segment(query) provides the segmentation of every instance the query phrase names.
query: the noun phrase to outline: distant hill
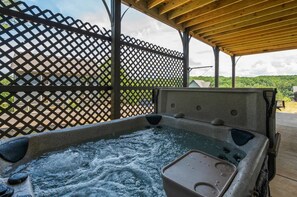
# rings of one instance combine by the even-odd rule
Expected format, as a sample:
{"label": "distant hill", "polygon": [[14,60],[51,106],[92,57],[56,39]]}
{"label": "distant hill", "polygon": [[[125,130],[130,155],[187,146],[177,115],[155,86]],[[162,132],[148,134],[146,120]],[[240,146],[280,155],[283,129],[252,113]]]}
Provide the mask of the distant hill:
{"label": "distant hill", "polygon": [[[297,75],[293,75],[291,76],[269,76],[247,77],[236,77],[236,87],[239,88],[277,88],[278,92],[277,97],[280,100],[291,101],[293,97],[292,87],[297,85]],[[220,80],[220,87],[224,87],[226,88],[231,87],[231,77],[220,77],[219,82]],[[214,77],[206,77],[198,76],[200,77],[191,76],[190,81],[194,79],[202,80],[211,82],[211,87],[214,87]]]}

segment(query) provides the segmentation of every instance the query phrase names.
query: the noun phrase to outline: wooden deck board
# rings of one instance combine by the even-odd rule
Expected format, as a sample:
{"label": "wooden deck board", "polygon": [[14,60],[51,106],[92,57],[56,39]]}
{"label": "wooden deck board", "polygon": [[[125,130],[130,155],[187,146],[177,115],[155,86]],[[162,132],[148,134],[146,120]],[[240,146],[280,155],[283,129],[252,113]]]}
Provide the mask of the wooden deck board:
{"label": "wooden deck board", "polygon": [[293,197],[297,196],[297,114],[284,114],[278,113],[277,118],[277,131],[281,133],[281,142],[279,151],[277,159],[277,174],[270,184],[271,194],[272,197]]}
{"label": "wooden deck board", "polygon": [[295,197],[297,192],[297,182],[281,176],[277,175],[275,177],[270,184],[271,194],[272,197]]}

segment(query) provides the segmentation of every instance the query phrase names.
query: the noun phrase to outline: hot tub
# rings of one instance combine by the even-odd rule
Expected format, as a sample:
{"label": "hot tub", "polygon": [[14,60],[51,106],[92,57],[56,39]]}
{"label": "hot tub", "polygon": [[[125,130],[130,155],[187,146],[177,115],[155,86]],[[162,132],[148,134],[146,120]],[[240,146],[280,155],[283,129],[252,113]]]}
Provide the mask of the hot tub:
{"label": "hot tub", "polygon": [[[70,128],[10,139],[5,141],[1,141],[0,150],[0,169],[2,185],[7,185],[7,180],[12,174],[14,183],[8,187],[14,189],[14,196],[26,195],[47,196],[38,185],[42,185],[42,181],[51,181],[57,178],[51,173],[63,165],[70,166],[75,170],[77,160],[82,168],[84,177],[81,182],[87,182],[91,185],[96,185],[90,193],[84,193],[89,190],[82,190],[89,185],[82,185],[80,190],[72,181],[76,175],[70,172],[58,173],[59,182],[63,182],[64,193],[61,189],[50,188],[51,196],[57,196],[54,191],[61,192],[58,196],[105,196],[166,196],[174,196],[171,185],[163,181],[165,192],[163,190],[161,175],[162,168],[189,151],[201,151],[215,159],[228,162],[235,166],[236,172],[222,194],[224,196],[234,196],[267,195],[268,180],[273,178],[275,171],[275,159],[280,135],[275,135],[275,108],[274,103],[275,91],[271,89],[194,89],[160,89],[155,91],[154,100],[156,107],[156,114],[138,116],[101,123]],[[106,190],[106,176],[111,182]],[[114,162],[105,168],[100,168],[110,161]],[[89,174],[93,169],[97,169],[96,174]],[[148,156],[154,160],[141,160]],[[46,174],[36,180],[41,173]],[[23,172],[29,173],[28,179]],[[130,177],[122,180],[122,176]],[[50,158],[53,163],[47,163]],[[141,189],[135,193],[135,189]],[[83,158],[84,155],[90,155]]]}

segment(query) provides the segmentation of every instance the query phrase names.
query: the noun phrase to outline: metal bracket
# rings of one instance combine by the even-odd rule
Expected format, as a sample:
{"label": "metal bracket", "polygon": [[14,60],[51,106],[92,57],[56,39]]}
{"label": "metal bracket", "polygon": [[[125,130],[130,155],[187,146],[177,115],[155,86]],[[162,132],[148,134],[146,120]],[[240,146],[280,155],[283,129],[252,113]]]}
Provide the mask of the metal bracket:
{"label": "metal bracket", "polygon": [[188,68],[188,72],[190,72],[195,69],[207,68],[211,68],[214,66],[202,66],[200,67],[190,67]]}

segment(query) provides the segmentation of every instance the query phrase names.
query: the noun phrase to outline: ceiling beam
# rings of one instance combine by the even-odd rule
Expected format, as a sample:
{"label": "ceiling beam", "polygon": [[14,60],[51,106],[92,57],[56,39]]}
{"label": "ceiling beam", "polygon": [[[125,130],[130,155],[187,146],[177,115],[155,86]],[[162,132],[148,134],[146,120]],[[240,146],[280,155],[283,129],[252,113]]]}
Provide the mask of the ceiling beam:
{"label": "ceiling beam", "polygon": [[[285,19],[286,17],[290,17],[290,16],[294,17],[294,15],[297,21],[297,15],[296,15],[297,11],[297,1],[294,6],[295,6],[295,8],[289,9],[282,12],[279,12],[274,14],[268,15],[258,18],[253,19],[239,23],[235,24],[232,23],[228,26],[223,27],[214,29],[210,28],[199,29],[196,33],[209,35],[213,35],[218,34],[224,32],[233,32],[238,30],[251,28],[261,26],[266,24],[270,24],[276,22],[277,22],[281,19]],[[190,27],[190,31],[196,31],[191,28]]]}
{"label": "ceiling beam", "polygon": [[269,48],[264,49],[260,49],[254,50],[256,49],[250,50],[242,51],[238,51],[234,54],[237,56],[251,55],[256,54],[271,52],[281,51],[288,50],[292,50],[297,48],[296,46],[280,46],[277,48],[273,48],[267,49]]}
{"label": "ceiling beam", "polygon": [[297,12],[296,14],[276,19],[270,21],[255,25],[253,25],[249,27],[245,27],[238,29],[235,31],[232,30],[230,31],[221,32],[216,34],[211,35],[209,34],[205,35],[199,34],[202,38],[203,37],[207,39],[210,39],[214,37],[217,37],[213,40],[219,40],[221,36],[222,37],[227,36],[225,35],[232,36],[239,36],[249,34],[251,34],[262,31],[267,31],[268,34],[270,29],[279,28],[289,25],[296,24],[297,20]]}
{"label": "ceiling beam", "polygon": [[277,33],[275,34],[271,34],[267,35],[267,33],[260,36],[254,36],[247,38],[237,39],[231,40],[227,42],[217,42],[214,44],[217,44],[223,46],[227,46],[237,44],[245,44],[255,42],[268,41],[266,40],[280,39],[289,37],[289,38],[294,35],[297,34],[296,27],[291,30],[287,30],[286,32]]}
{"label": "ceiling beam", "polygon": [[149,0],[147,4],[149,10],[150,9],[151,9],[167,1],[165,0]]}
{"label": "ceiling beam", "polygon": [[221,9],[231,4],[241,1],[242,0],[222,0],[218,1],[214,1],[211,3],[207,5],[200,8],[194,10],[188,13],[181,15],[180,13],[176,12],[172,12],[168,14],[169,19],[173,19],[176,18],[175,20],[177,24],[180,24],[190,20],[206,14],[213,11],[214,10]]}
{"label": "ceiling beam", "polygon": [[244,46],[244,45],[240,47],[232,48],[234,47],[230,48],[232,47],[228,48],[232,51],[242,51],[254,49],[254,50],[259,49],[263,49],[276,48],[280,46],[295,46],[297,49],[297,42],[293,43],[289,41],[287,42],[283,42],[269,43],[253,46]]}
{"label": "ceiling beam", "polygon": [[[253,32],[253,34],[249,33],[249,32],[244,34],[238,35],[226,35],[222,37],[222,36],[218,38],[216,37],[212,37],[214,38],[208,40],[214,43],[228,42],[236,40],[250,39],[251,38],[264,35],[265,36],[267,36],[267,31],[265,28],[264,30],[256,32]],[[280,34],[280,33],[292,30],[296,30],[297,26],[297,22],[287,25],[283,26],[280,28],[278,27],[269,29],[269,34]]]}
{"label": "ceiling beam", "polygon": [[194,0],[184,5],[179,7],[179,8],[174,10],[168,14],[169,19],[173,19],[174,17],[172,16],[179,16],[190,12],[194,10],[202,7],[207,5],[208,4],[212,3],[215,0]]}
{"label": "ceiling beam", "polygon": [[245,43],[241,43],[230,45],[223,45],[224,47],[229,48],[232,50],[255,48],[263,47],[272,45],[276,45],[286,43],[294,43],[297,47],[297,34],[296,34],[289,37],[281,38],[274,40],[273,39],[267,40],[260,42],[256,41],[256,42]]}
{"label": "ceiling beam", "polygon": [[296,7],[297,3],[296,1],[288,0],[276,0],[268,3],[266,2],[261,3],[257,5],[240,10],[205,22],[198,24],[191,28],[195,29],[199,29],[208,28],[212,30],[213,30],[236,24],[251,20],[283,11]]}
{"label": "ceiling beam", "polygon": [[[204,15],[200,15],[197,13],[198,14],[197,17],[191,20],[184,23],[183,24],[183,25],[188,27],[196,25],[203,22],[211,20],[236,11],[239,9],[244,9],[242,8],[254,6],[258,4],[263,2],[263,1],[263,0],[244,0],[245,1],[240,1],[236,3],[232,4],[221,9],[216,9],[209,13]],[[264,0],[264,1],[266,1],[268,0]]]}
{"label": "ceiling beam", "polygon": [[184,31],[183,30],[185,29],[180,25],[175,24],[172,20],[168,20],[167,15],[159,15],[158,9],[157,8],[153,8],[148,10],[147,8],[148,6],[146,2],[144,1],[126,0],[122,1],[124,2],[129,5],[130,5],[137,10],[138,10],[143,13],[152,17],[159,21],[160,21],[176,29]]}
{"label": "ceiling beam", "polygon": [[237,55],[246,55],[259,53],[270,52],[284,50],[297,49],[297,45],[291,44],[284,44],[282,45],[273,45],[265,47],[249,49],[233,51]]}
{"label": "ceiling beam", "polygon": [[178,30],[183,31],[187,28],[191,36],[213,47],[217,47],[222,51],[230,55],[244,55],[250,53],[257,53],[285,49],[297,48],[297,0],[122,0],[127,4],[144,13]]}
{"label": "ceiling beam", "polygon": [[189,2],[191,2],[191,0],[171,0],[169,1],[165,4],[159,8],[159,14],[161,15],[166,13],[174,9],[179,8],[180,10],[180,6],[181,6]]}

